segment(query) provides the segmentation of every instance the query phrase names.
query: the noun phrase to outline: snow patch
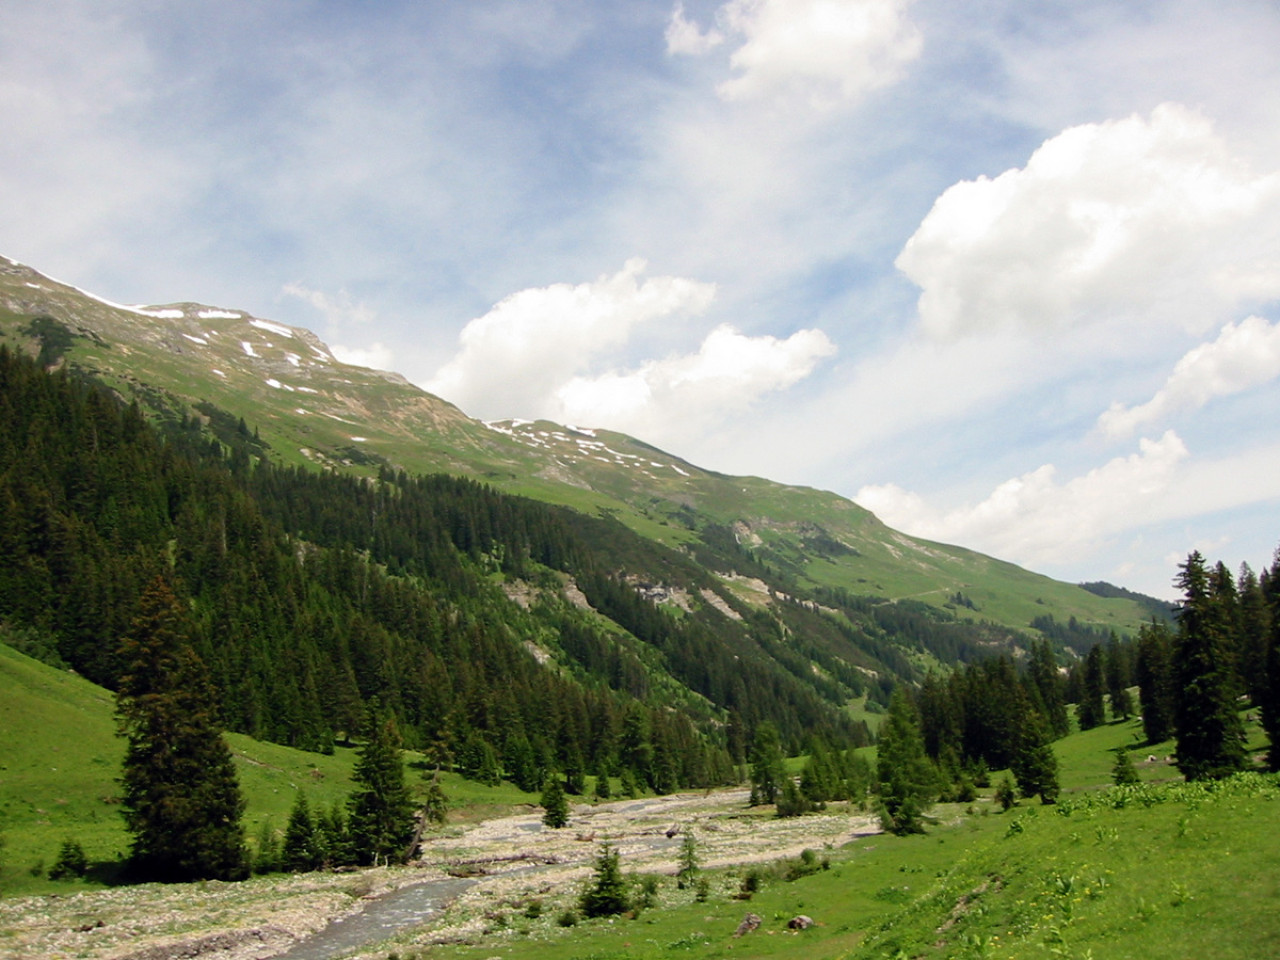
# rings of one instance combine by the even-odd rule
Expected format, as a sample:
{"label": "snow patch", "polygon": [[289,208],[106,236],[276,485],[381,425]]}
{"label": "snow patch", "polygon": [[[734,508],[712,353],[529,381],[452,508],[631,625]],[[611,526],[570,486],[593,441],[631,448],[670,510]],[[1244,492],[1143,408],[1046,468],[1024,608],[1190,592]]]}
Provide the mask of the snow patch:
{"label": "snow patch", "polygon": [[685,477],[689,477],[692,475],[687,472],[683,470],[678,466],[674,464],[670,464],[671,468],[681,475]]}
{"label": "snow patch", "polygon": [[281,336],[293,338],[294,334],[290,328],[267,321],[256,319],[249,320],[251,326],[274,333]]}
{"label": "snow patch", "polygon": [[194,343],[204,346],[208,346],[208,341],[201,337],[184,333],[183,336],[187,339]]}
{"label": "snow patch", "polygon": [[367,438],[360,436],[352,436],[348,438],[354,442],[361,443],[367,442]]}
{"label": "snow patch", "polygon": [[269,386],[275,389],[282,389],[282,384],[278,381],[269,377],[265,382]]}
{"label": "snow patch", "polygon": [[257,358],[258,354],[256,353],[252,344],[247,341],[241,341],[242,348],[246,355],[250,357]]}
{"label": "snow patch", "polygon": [[301,364],[299,355],[286,352],[285,357],[286,361],[295,367],[300,367]]}
{"label": "snow patch", "polygon": [[153,310],[138,306],[134,306],[125,308],[141,315],[162,319],[180,319],[185,317],[185,313],[180,309],[172,308],[168,308],[157,310]]}
{"label": "snow patch", "polygon": [[241,313],[213,309],[215,310],[203,310],[197,312],[197,318],[206,320],[213,319],[242,319]]}
{"label": "snow patch", "polygon": [[45,289],[42,285],[28,281],[24,285],[30,288],[40,290]]}
{"label": "snow patch", "polygon": [[302,386],[295,388],[300,392],[311,394],[317,394],[320,392],[313,388]]}
{"label": "snow patch", "polygon": [[222,371],[218,369],[213,368],[211,372],[220,377],[225,379],[227,375]]}

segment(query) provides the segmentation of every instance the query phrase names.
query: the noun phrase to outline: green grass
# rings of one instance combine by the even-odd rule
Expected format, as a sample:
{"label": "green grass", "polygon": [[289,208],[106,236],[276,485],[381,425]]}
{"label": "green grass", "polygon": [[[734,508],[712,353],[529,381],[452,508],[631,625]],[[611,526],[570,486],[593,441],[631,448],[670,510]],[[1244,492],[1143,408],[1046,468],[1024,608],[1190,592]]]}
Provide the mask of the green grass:
{"label": "green grass", "polygon": [[[61,843],[72,838],[81,845],[92,866],[89,879],[78,883],[74,889],[92,888],[113,881],[129,844],[118,803],[120,766],[125,743],[115,735],[113,695],[73,673],[47,667],[0,643],[0,790],[0,895],[68,893],[67,882],[49,881],[44,874],[56,861]],[[227,734],[245,803],[244,830],[252,845],[264,820],[282,831],[299,790],[305,790],[311,809],[343,802],[350,792],[356,750],[339,747],[332,756],[309,753],[235,734]],[[507,782],[492,789],[447,772],[441,779],[457,820],[473,820],[537,801],[537,795],[524,793]],[[406,753],[408,781],[415,790],[422,784],[420,757]]]}

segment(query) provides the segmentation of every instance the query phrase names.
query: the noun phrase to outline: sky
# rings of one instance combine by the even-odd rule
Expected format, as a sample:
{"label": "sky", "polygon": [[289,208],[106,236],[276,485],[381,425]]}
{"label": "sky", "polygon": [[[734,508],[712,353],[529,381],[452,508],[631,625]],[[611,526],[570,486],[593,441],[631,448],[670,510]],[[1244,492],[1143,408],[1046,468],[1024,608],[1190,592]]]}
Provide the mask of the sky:
{"label": "sky", "polygon": [[1274,0],[654,0],[185,0],[3,0],[0,27],[0,253],[119,303],[197,301],[313,329],[345,360],[397,371],[480,419],[524,418],[622,430],[707,468],[837,491],[909,534],[971,547],[1067,581],[1104,580],[1167,598],[1180,561],[1196,548],[1212,561],[1268,567],[1280,538],[1280,9]]}

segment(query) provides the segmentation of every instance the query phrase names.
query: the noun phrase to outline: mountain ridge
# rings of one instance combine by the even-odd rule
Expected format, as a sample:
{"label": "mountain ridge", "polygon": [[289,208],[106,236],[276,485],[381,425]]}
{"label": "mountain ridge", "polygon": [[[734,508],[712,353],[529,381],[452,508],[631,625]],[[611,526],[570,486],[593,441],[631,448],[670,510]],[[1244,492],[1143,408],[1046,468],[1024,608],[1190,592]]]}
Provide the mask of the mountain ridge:
{"label": "mountain ridge", "polygon": [[[865,509],[833,492],[713,472],[621,432],[524,420],[479,421],[396,373],[343,364],[313,332],[235,310],[190,301],[130,306],[113,303],[5,257],[0,263],[0,333],[105,384],[160,419],[223,414],[253,426],[265,455],[282,464],[327,468],[370,476],[385,468],[413,473],[444,472],[480,480],[499,489],[618,519],[646,537],[696,554],[717,541],[721,561],[736,548],[773,571],[782,581],[898,600],[912,599],[1023,631],[1044,612],[1127,632],[1147,615],[1141,604],[1124,597],[1102,597],[965,548],[922,540],[891,529]],[[948,603],[956,594],[970,599],[968,606]]]}

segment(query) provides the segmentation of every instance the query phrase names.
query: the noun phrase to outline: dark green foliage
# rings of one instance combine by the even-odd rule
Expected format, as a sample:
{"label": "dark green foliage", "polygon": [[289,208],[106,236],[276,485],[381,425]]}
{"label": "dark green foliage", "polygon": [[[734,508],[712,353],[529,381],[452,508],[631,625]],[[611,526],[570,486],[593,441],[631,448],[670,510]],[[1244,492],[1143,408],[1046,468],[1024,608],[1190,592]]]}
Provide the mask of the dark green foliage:
{"label": "dark green foliage", "polygon": [[1132,671],[1129,645],[1123,645],[1113,633],[1106,645],[1104,653],[1104,673],[1107,695],[1113,719],[1128,719],[1133,711],[1132,700],[1128,690],[1132,680]]}
{"label": "dark green foliage", "polygon": [[448,819],[449,802],[441,784],[438,773],[428,782],[423,802],[422,811],[426,821],[439,826],[444,825]]}
{"label": "dark green foliage", "polygon": [[1116,758],[1111,771],[1113,784],[1119,786],[1132,785],[1140,782],[1140,778],[1127,749],[1122,746],[1115,749]]}
{"label": "dark green foliage", "polygon": [[782,790],[777,798],[775,815],[780,818],[797,817],[818,810],[818,805],[805,794],[791,777],[785,777],[783,783]]}
{"label": "dark green foliage", "polygon": [[777,730],[770,722],[764,722],[757,728],[751,751],[751,785],[750,804],[754,805],[775,803],[783,788],[783,783],[786,778],[783,763],[783,753]]}
{"label": "dark green foliage", "polygon": [[1087,730],[1100,725],[1106,721],[1106,714],[1104,701],[1105,681],[1103,658],[1101,644],[1092,648],[1086,656],[1083,665],[1080,699],[1077,705],[1077,721],[1081,730]]}
{"label": "dark green foliage", "polygon": [[1051,744],[1051,736],[1046,723],[1039,713],[1028,705],[1024,713],[1024,719],[1018,739],[1018,748],[1011,765],[1011,770],[1017,781],[1019,789],[1024,797],[1039,795],[1043,803],[1054,804],[1059,793],[1058,762]]}
{"label": "dark green foliage", "polygon": [[1139,687],[1139,697],[1144,731],[1148,743],[1155,745],[1171,737],[1174,730],[1174,713],[1175,701],[1172,674],[1172,638],[1168,625],[1154,620],[1140,628],[1135,666],[1135,678]]}
{"label": "dark green foliage", "polygon": [[262,823],[256,837],[255,847],[252,859],[252,871],[257,874],[268,874],[284,869],[281,854],[281,842],[279,834],[272,820],[268,817]]}
{"label": "dark green foliage", "polygon": [[620,869],[618,852],[606,843],[597,857],[591,882],[580,897],[579,906],[583,914],[590,918],[621,914],[631,909],[626,883]]}
{"label": "dark green foliage", "polygon": [[347,831],[356,862],[362,865],[403,862],[412,852],[408,847],[414,831],[413,814],[414,808],[405,780],[399,736],[391,717],[371,717],[369,739],[363,744],[352,776],[356,789],[348,800]]}
{"label": "dark green foliage", "polygon": [[903,690],[894,691],[888,714],[880,730],[877,766],[878,790],[882,823],[885,829],[898,834],[923,832],[923,815],[938,796],[939,788],[937,770],[925,752],[916,707]]}
{"label": "dark green foliage", "polygon": [[286,827],[281,855],[283,869],[293,872],[306,872],[319,869],[324,859],[316,825],[312,817],[305,792],[299,791],[292,806]]}
{"label": "dark green foliage", "polygon": [[1194,551],[1181,566],[1177,583],[1184,595],[1171,660],[1175,694],[1175,732],[1177,739],[1176,765],[1189,780],[1220,778],[1242,769],[1245,763],[1244,735],[1236,704],[1236,684],[1232,661],[1232,640],[1235,635],[1235,589],[1221,564],[1211,577],[1200,554]]}
{"label": "dark green foliage", "polygon": [[1016,804],[1017,796],[1013,782],[1008,775],[1002,778],[995,791],[994,798],[1004,811],[1008,810]]}
{"label": "dark green foliage", "polygon": [[553,773],[547,777],[543,787],[540,799],[540,804],[544,809],[542,820],[543,824],[554,829],[563,828],[569,823],[569,807],[564,787],[558,775]]}
{"label": "dark green foliage", "polygon": [[131,837],[130,866],[139,877],[167,881],[203,879],[241,879],[247,874],[247,858],[240,818],[244,808],[230,752],[214,720],[213,697],[201,663],[186,641],[186,625],[182,608],[165,580],[157,577],[142,596],[133,625],[121,646],[121,659],[125,666],[117,697],[119,732],[128,740],[121,778],[123,815]]}
{"label": "dark green foliage", "polygon": [[700,867],[700,861],[696,836],[691,827],[687,828],[682,836],[681,845],[681,851],[678,863],[677,878],[677,885],[679,889],[684,889],[696,880]]}
{"label": "dark green foliage", "polygon": [[75,879],[84,877],[88,870],[88,860],[80,843],[74,839],[66,839],[60,846],[58,857],[53,866],[48,870],[48,877],[52,880]]}
{"label": "dark green foliage", "polygon": [[1267,765],[1273,770],[1280,770],[1280,550],[1276,557],[1270,570],[1265,573],[1260,583],[1261,590],[1267,601],[1270,615],[1270,627],[1265,645],[1264,666],[1264,680],[1260,687],[1258,704],[1260,708],[1261,722],[1268,735],[1270,746]]}

